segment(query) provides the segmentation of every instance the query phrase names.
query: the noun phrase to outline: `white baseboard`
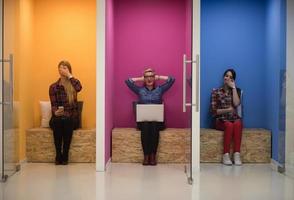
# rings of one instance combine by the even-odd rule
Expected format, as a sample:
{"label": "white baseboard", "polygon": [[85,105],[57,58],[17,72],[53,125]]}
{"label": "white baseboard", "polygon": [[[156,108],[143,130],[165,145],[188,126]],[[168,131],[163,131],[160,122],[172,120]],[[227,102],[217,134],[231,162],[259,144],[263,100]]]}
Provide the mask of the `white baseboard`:
{"label": "white baseboard", "polygon": [[111,157],[110,157],[106,164],[105,169],[106,172],[111,166]]}
{"label": "white baseboard", "polygon": [[104,172],[108,170],[110,168],[111,164],[111,156],[108,161],[106,163],[104,167],[99,169],[100,170],[96,170],[96,172]]}
{"label": "white baseboard", "polygon": [[273,159],[271,159],[271,166],[272,170],[277,171],[278,171],[279,166],[280,167],[283,167],[280,163]]}
{"label": "white baseboard", "polygon": [[26,167],[24,166],[28,163],[27,158],[25,158],[21,160],[20,159],[19,164],[18,162],[20,169],[19,167],[20,171],[23,167]]}
{"label": "white baseboard", "polygon": [[294,166],[288,165],[286,163],[285,169],[286,167],[285,174],[288,176],[294,178]]}

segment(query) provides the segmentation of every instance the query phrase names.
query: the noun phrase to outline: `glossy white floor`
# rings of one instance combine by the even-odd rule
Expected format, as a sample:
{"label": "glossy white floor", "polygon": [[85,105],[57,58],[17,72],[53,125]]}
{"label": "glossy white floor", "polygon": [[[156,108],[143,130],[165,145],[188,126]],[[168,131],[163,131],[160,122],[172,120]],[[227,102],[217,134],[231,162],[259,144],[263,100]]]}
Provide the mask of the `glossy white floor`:
{"label": "glossy white floor", "polygon": [[221,165],[211,164],[205,164],[201,165],[201,173],[195,177],[195,182],[193,186],[188,185],[183,169],[184,165],[159,165],[155,167],[144,167],[138,164],[112,164],[107,172],[95,172],[95,166],[92,164],[71,164],[67,166],[55,166],[52,164],[26,164],[23,169],[12,177],[5,183],[0,184],[1,200],[99,200],[159,200],[188,200],[192,199],[209,200],[216,200],[220,199],[229,200],[294,200],[294,180],[271,170],[270,165],[265,164],[259,165],[244,165],[240,167],[233,166],[229,167]]}

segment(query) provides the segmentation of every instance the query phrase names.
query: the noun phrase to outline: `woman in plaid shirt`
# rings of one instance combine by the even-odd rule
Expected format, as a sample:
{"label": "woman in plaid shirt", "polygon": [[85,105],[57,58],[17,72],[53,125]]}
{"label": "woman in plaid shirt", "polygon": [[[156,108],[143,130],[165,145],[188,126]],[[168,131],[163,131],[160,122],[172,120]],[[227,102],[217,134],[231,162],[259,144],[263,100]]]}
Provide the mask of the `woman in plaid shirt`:
{"label": "woman in plaid shirt", "polygon": [[236,87],[235,81],[236,77],[236,73],[233,69],[229,69],[224,72],[223,79],[224,77],[224,82],[223,86],[217,89],[213,89],[211,96],[211,112],[215,120],[215,129],[224,131],[224,145],[223,164],[228,165],[232,165],[232,162],[230,158],[230,146],[232,138],[234,142],[234,154],[233,156],[235,165],[242,165],[240,157],[240,150],[242,134],[242,122],[240,117],[238,116],[236,108],[240,105],[240,89]]}
{"label": "woman in plaid shirt", "polygon": [[51,100],[52,117],[50,121],[50,127],[53,129],[54,141],[56,151],[56,155],[55,164],[57,165],[61,164],[66,165],[68,164],[68,155],[73,132],[75,126],[74,121],[77,117],[78,113],[77,108],[77,93],[81,91],[82,87],[80,81],[72,76],[71,64],[67,61],[61,61],[58,65],[58,69],[60,76],[58,80],[50,86],[49,90],[50,102]]}

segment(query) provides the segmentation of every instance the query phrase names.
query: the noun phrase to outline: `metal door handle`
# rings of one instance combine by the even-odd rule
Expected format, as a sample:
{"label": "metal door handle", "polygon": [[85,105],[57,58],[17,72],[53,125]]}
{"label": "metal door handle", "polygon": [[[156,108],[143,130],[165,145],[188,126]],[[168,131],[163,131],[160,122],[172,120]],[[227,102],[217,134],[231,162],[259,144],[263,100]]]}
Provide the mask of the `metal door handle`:
{"label": "metal door handle", "polygon": [[200,69],[200,57],[198,53],[196,56],[196,80],[197,85],[196,83],[196,112],[199,112],[199,81],[200,73],[199,75]]}
{"label": "metal door handle", "polygon": [[186,72],[187,71],[186,68],[187,67],[186,64],[192,63],[190,64],[197,63],[197,59],[196,61],[191,60],[187,60],[187,57],[185,53],[183,56],[183,112],[186,112],[186,107],[189,106],[193,106],[196,104],[188,103],[186,101],[186,79],[187,81]]}
{"label": "metal door handle", "polygon": [[11,102],[0,102],[1,105],[11,105]]}
{"label": "metal door handle", "polygon": [[186,112],[186,56],[184,53],[183,58],[183,112]]}
{"label": "metal door handle", "polygon": [[[0,59],[0,62],[7,63],[9,63],[10,77],[10,82],[12,85],[10,88],[11,98],[11,102],[0,102],[1,105],[13,105],[13,63],[14,65],[13,61],[14,57],[13,59],[13,54],[10,54],[8,59]],[[2,74],[2,81],[4,81],[4,77],[3,79],[4,74]],[[2,94],[2,101],[4,97],[3,96]]]}

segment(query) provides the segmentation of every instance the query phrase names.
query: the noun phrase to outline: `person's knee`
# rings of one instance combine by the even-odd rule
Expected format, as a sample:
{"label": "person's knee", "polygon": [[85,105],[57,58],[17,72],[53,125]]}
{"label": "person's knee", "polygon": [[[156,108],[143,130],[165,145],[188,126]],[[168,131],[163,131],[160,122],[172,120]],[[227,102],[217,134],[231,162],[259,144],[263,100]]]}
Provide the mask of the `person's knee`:
{"label": "person's knee", "polygon": [[227,122],[224,123],[225,129],[233,129],[234,125],[232,122],[225,121]]}
{"label": "person's knee", "polygon": [[49,125],[53,126],[50,128],[55,129],[60,129],[62,127],[62,123],[61,119],[60,119],[56,117],[57,118],[53,118],[49,121],[52,121],[50,122],[51,124]]}
{"label": "person's knee", "polygon": [[241,120],[236,120],[234,123],[234,127],[238,127],[241,128],[242,127],[242,123]]}
{"label": "person's knee", "polygon": [[138,122],[138,128],[142,131],[140,132],[144,131],[143,132],[148,130],[149,128],[149,123],[147,122],[140,122],[139,124]]}
{"label": "person's knee", "polygon": [[158,127],[158,122],[152,122],[150,123],[153,129]]}
{"label": "person's knee", "polygon": [[142,122],[142,127],[147,128],[149,126],[149,122]]}
{"label": "person's knee", "polygon": [[153,125],[152,126],[158,125],[157,124],[157,122],[153,121],[149,123]]}

